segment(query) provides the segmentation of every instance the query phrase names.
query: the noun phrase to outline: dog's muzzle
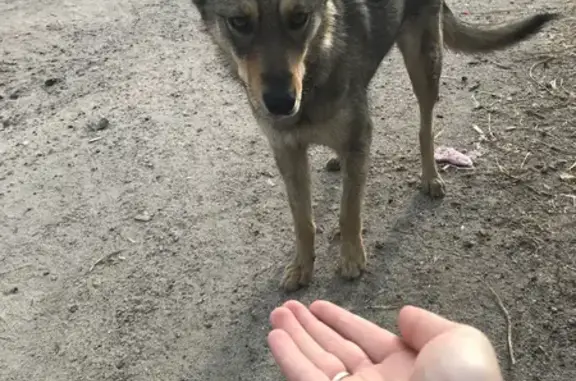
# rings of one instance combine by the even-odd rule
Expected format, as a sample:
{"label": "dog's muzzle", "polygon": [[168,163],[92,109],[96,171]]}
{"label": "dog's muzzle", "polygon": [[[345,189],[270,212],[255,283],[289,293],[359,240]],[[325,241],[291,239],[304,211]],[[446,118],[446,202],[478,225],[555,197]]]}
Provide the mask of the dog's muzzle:
{"label": "dog's muzzle", "polygon": [[262,100],[265,107],[272,116],[281,117],[291,116],[296,112],[297,102],[297,96],[294,88],[292,84],[292,74],[289,72],[281,72],[273,74],[269,73],[262,76],[264,90],[262,96]]}

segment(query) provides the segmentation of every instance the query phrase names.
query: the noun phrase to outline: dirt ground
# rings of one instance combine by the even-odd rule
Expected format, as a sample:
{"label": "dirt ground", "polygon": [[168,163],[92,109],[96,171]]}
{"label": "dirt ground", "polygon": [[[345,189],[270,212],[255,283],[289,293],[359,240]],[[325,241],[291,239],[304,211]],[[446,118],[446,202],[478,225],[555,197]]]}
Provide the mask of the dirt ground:
{"label": "dirt ground", "polygon": [[[322,169],[330,154],[320,147],[312,152],[315,212],[319,228],[317,269],[311,287],[287,296],[278,290],[279,278],[292,250],[292,226],[282,184],[265,141],[249,113],[243,94],[220,67],[188,0],[0,0],[0,379],[7,381],[44,380],[281,380],[265,344],[269,312],[282,301],[294,297],[307,302],[321,297],[339,303],[393,330],[398,307],[409,302],[483,329],[494,342],[508,380],[576,380],[576,120],[576,14],[570,0],[497,0],[481,2],[450,1],[450,5],[463,19],[480,22],[508,20],[544,9],[557,9],[567,16],[532,40],[508,51],[481,57],[447,54],[437,120],[438,143],[478,154],[474,170],[443,169],[449,192],[444,201],[432,202],[418,193],[417,107],[397,50],[386,59],[371,88],[376,129],[365,216],[369,271],[359,282],[343,282],[335,275],[337,247],[328,240],[337,221],[340,176]],[[510,315],[515,365],[508,354],[506,317],[491,288]]]}

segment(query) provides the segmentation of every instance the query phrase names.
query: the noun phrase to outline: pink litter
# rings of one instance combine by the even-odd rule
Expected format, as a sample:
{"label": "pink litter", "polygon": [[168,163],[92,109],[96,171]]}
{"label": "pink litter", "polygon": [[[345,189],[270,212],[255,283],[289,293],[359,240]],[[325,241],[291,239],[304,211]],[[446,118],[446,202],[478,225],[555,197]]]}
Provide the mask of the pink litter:
{"label": "pink litter", "polygon": [[462,153],[451,147],[440,146],[436,148],[434,155],[435,161],[439,163],[449,164],[458,167],[473,167],[473,160],[467,155]]}

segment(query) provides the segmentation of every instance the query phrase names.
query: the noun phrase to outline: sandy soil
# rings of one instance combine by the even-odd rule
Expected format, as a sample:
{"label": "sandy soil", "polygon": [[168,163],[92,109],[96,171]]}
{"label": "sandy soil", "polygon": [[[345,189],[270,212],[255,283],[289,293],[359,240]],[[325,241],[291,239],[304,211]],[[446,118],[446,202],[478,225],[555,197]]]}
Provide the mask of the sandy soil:
{"label": "sandy soil", "polygon": [[[503,21],[547,8],[557,9],[569,16],[534,39],[508,51],[479,58],[447,54],[437,119],[438,143],[480,154],[474,170],[444,170],[449,192],[443,201],[432,203],[418,193],[417,107],[397,50],[386,59],[372,87],[373,113],[377,128],[366,205],[366,238],[370,270],[359,282],[345,283],[334,274],[337,251],[328,239],[336,223],[340,188],[339,175],[322,170],[329,153],[321,148],[312,152],[315,212],[320,229],[317,268],[313,285],[297,294],[283,295],[278,287],[282,269],[292,252],[292,227],[283,186],[265,142],[250,115],[242,92],[216,63],[212,46],[201,32],[196,12],[187,0],[1,0],[0,13],[0,379],[8,381],[43,380],[262,380],[281,379],[265,344],[269,311],[286,298],[330,299],[393,329],[398,307],[409,302],[484,329],[493,341],[509,380],[576,380],[576,181],[576,104],[575,11],[569,0],[451,1],[452,8],[468,21]],[[490,288],[495,291],[510,314],[516,364],[511,364],[506,343],[507,321]]]}

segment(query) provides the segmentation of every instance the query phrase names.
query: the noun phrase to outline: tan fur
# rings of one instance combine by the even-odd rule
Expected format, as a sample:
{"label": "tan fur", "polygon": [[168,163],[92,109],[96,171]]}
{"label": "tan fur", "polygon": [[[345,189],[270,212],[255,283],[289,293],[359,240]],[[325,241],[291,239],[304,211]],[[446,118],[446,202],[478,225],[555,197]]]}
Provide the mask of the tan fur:
{"label": "tan fur", "polygon": [[258,55],[254,54],[245,61],[239,61],[242,62],[242,71],[246,71],[247,83],[253,98],[257,99],[262,93],[263,88],[261,79],[261,75],[262,71],[260,59]]}
{"label": "tan fur", "polygon": [[301,97],[303,86],[303,82],[306,70],[305,64],[305,60],[307,51],[306,50],[301,54],[288,53],[288,59],[290,71],[293,77],[292,80],[292,84],[296,93],[298,102],[299,102]]}

